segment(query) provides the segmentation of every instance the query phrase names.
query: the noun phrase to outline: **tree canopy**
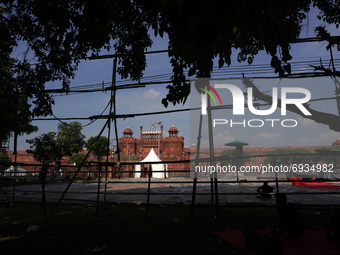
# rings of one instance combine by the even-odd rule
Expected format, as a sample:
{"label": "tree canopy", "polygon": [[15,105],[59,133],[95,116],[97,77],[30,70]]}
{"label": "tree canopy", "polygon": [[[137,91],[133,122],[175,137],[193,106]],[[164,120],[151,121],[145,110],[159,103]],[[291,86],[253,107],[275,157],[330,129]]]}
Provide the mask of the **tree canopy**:
{"label": "tree canopy", "polygon": [[[217,58],[220,67],[231,64],[232,48],[239,49],[237,61],[251,63],[260,50],[264,50],[272,57],[269,65],[273,66],[273,71],[279,75],[290,73],[290,44],[299,37],[305,18],[312,5],[319,9],[318,18],[326,23],[340,25],[340,2],[333,0],[274,0],[239,0],[221,1],[213,0],[196,1],[174,0],[155,1],[147,0],[121,1],[101,0],[71,1],[8,0],[2,1],[0,15],[1,79],[3,84],[7,83],[11,86],[1,87],[0,96],[10,98],[11,103],[16,102],[17,95],[23,96],[23,105],[32,105],[32,107],[24,107],[20,112],[25,114],[25,122],[19,126],[29,123],[29,117],[44,116],[52,113],[53,98],[44,90],[45,82],[61,80],[63,89],[67,90],[81,59],[97,54],[103,49],[111,50],[117,54],[119,65],[118,72],[123,78],[140,79],[146,66],[145,53],[152,44],[151,31],[158,37],[167,34],[169,39],[168,52],[173,71],[172,82],[168,87],[168,94],[161,102],[166,106],[170,103],[176,104],[185,102],[190,92],[187,76],[210,77],[213,66],[213,60]],[[27,59],[17,62],[12,61],[10,54],[19,41],[25,41],[35,56],[36,65],[31,65]],[[8,105],[10,112],[19,113],[14,106]],[[7,131],[13,131],[15,127],[6,125]],[[9,118],[4,111],[1,107],[1,116]],[[16,88],[13,93],[13,83]],[[21,129],[26,132],[31,130]]]}
{"label": "tree canopy", "polygon": [[327,148],[322,148],[319,150],[320,152],[324,151],[331,152],[329,153],[323,154],[325,153],[320,153],[319,160],[326,163],[335,163],[337,157],[338,164],[340,159],[339,155],[328,155],[333,151],[340,151],[340,145],[336,145],[338,146],[334,146]]}
{"label": "tree canopy", "polygon": [[308,149],[300,148],[291,148],[289,149],[279,148],[270,152],[267,154],[272,155],[274,155],[269,157],[265,160],[265,164],[278,165],[283,164],[281,165],[300,164],[307,164],[313,162],[318,162],[320,158],[320,156],[316,155],[307,155],[312,153]]}
{"label": "tree canopy", "polygon": [[27,140],[27,142],[32,145],[30,145],[30,149],[27,150],[27,152],[33,154],[34,159],[44,164],[45,165],[55,161],[61,160],[62,156],[62,150],[61,146],[57,143],[56,136],[57,135],[53,132],[49,132],[33,139]]}
{"label": "tree canopy", "polygon": [[92,137],[88,139],[85,145],[87,149],[90,149],[92,146],[92,151],[95,156],[96,156],[98,160],[101,160],[103,156],[106,156],[109,150],[108,147],[108,138],[103,136],[101,136],[97,141],[97,137]]}
{"label": "tree canopy", "polygon": [[7,154],[6,152],[0,152],[0,171],[2,171],[8,168],[11,162],[11,160]]}
{"label": "tree canopy", "polygon": [[[231,165],[235,166],[237,165],[237,161],[238,159],[236,157],[236,150],[226,150],[222,151],[220,156],[225,158],[226,159],[222,160],[221,165]],[[243,151],[239,162],[242,166],[251,160],[251,158],[247,156],[251,155],[247,152]]]}
{"label": "tree canopy", "polygon": [[58,124],[58,128],[57,141],[60,145],[62,149],[64,155],[72,156],[74,154],[80,152],[78,151],[82,151],[85,144],[85,137],[86,136],[81,133],[82,127],[80,122],[75,122],[67,123],[63,122]]}
{"label": "tree canopy", "polygon": [[[72,155],[69,160],[70,163],[74,163],[78,166],[82,163],[86,155],[84,154],[77,153],[73,155]],[[88,160],[86,158],[85,164]]]}
{"label": "tree canopy", "polygon": [[32,115],[30,111],[31,104],[28,99],[32,97],[32,91],[24,84],[19,84],[20,78],[16,77],[17,73],[14,67],[18,64],[16,60],[10,57],[11,52],[16,44],[16,40],[9,29],[8,25],[3,15],[3,9],[0,4],[0,85],[0,140],[6,140],[10,135],[10,133],[15,131],[20,135],[26,133],[30,133],[37,131],[37,127],[30,124]]}

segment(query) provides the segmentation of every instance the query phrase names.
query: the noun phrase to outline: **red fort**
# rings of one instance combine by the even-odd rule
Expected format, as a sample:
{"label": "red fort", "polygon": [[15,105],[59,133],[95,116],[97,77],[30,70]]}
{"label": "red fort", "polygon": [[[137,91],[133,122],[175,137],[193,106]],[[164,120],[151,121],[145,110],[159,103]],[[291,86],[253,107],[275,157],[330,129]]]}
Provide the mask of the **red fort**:
{"label": "red fort", "polygon": [[168,131],[168,136],[164,136],[163,127],[162,123],[160,126],[160,130],[143,131],[143,127],[141,123],[140,128],[139,140],[133,136],[133,130],[129,127],[126,128],[123,133],[123,137],[119,138],[119,142],[120,156],[124,156],[135,155],[140,158],[145,158],[153,147],[156,154],[161,158],[181,158],[189,153],[189,149],[184,149],[184,137],[179,135],[178,129],[174,126],[170,127]]}

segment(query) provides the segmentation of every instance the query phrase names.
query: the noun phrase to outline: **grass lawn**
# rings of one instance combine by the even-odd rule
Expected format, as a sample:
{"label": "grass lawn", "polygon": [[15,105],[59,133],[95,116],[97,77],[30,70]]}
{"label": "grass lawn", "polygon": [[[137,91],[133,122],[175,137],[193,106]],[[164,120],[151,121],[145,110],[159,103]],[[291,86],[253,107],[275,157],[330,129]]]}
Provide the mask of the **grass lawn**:
{"label": "grass lawn", "polygon": [[[31,225],[41,225],[43,215],[40,211],[40,204],[20,204],[13,206],[3,203],[0,207],[0,254],[57,254],[61,255],[66,254],[247,254],[214,235],[213,231],[222,231],[228,229],[243,229],[246,224],[250,224],[253,228],[264,228],[269,227],[277,221],[275,208],[261,207],[226,207],[220,208],[220,215],[218,219],[214,218],[215,212],[213,208],[196,208],[194,218],[190,218],[190,208],[158,207],[151,207],[146,218],[146,208],[139,206],[115,206],[101,207],[97,215],[95,207],[90,205],[62,205],[49,222],[48,226],[42,231],[26,234],[26,229]],[[308,223],[309,227],[325,226],[332,212],[331,210],[315,209],[303,209],[299,210]],[[51,210],[51,204],[47,210]]]}

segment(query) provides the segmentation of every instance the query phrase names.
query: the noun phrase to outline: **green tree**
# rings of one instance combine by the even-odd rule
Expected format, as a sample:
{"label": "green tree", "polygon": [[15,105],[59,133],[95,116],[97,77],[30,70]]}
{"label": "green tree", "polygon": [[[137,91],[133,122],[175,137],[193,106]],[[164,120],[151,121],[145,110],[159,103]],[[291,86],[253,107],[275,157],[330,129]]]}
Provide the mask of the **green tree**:
{"label": "green tree", "polygon": [[0,152],[0,170],[3,174],[3,171],[7,169],[11,163],[11,159],[9,157],[6,152]]}
{"label": "green tree", "polygon": [[45,220],[47,216],[45,190],[46,177],[48,172],[49,166],[52,162],[56,162],[61,160],[62,156],[62,148],[58,143],[56,139],[56,135],[53,131],[32,139],[26,141],[30,144],[30,149],[27,150],[27,152],[33,154],[34,159],[42,163],[42,167],[39,176],[42,186],[42,211],[43,209]]}
{"label": "green tree", "polygon": [[19,83],[19,79],[20,73],[16,71],[14,67],[17,63],[17,61],[9,56],[13,50],[13,48],[16,44],[15,38],[11,33],[9,26],[5,19],[2,6],[0,6],[0,85],[0,140],[6,140],[12,132],[16,131],[18,135],[29,134],[37,130],[36,126],[31,125],[31,118],[30,109],[31,105],[28,103],[28,99],[32,97],[33,94],[28,90],[27,86],[21,86]]}
{"label": "green tree", "polygon": [[[317,162],[319,157],[320,156],[314,155],[307,155],[312,153],[311,152],[310,150],[300,148],[288,149],[279,148],[268,153],[270,155],[276,155],[274,156],[267,157],[267,159],[263,162],[266,164],[276,165],[277,164],[287,165],[294,164],[307,164],[313,162]],[[300,154],[305,154],[303,155],[298,155]]]}
{"label": "green tree", "polygon": [[[101,161],[104,156],[106,156],[109,151],[108,144],[108,138],[103,136],[100,136],[97,140],[97,137],[90,137],[87,141],[85,145],[88,150],[91,148],[94,155],[96,156],[97,160],[97,161]],[[98,167],[99,175],[97,176],[100,176],[101,169],[101,165],[99,163]],[[89,171],[89,179],[91,178],[91,174]]]}
{"label": "green tree", "polygon": [[74,155],[70,157],[70,161],[71,163],[75,163],[77,166],[81,164],[83,161],[86,155],[85,154],[81,154],[78,153],[74,154]]}
{"label": "green tree", "polygon": [[95,156],[96,156],[98,161],[99,161],[105,156],[106,156],[109,151],[108,144],[108,138],[103,136],[101,136],[97,141],[97,137],[92,137],[88,139],[85,145],[88,150],[92,147],[92,151]]}
{"label": "green tree", "polygon": [[[319,157],[318,155],[318,158],[320,162],[329,163],[334,163],[335,159],[336,156],[338,159],[338,163],[340,159],[340,157],[339,156],[329,155],[323,153],[320,153]],[[339,146],[334,146],[327,148],[321,148],[320,151],[340,151],[340,146],[338,145]]]}
{"label": "green tree", "polygon": [[63,154],[70,156],[82,150],[85,144],[85,137],[86,136],[81,133],[82,127],[80,122],[73,122],[69,123],[62,123],[58,124],[58,128],[57,141],[61,147],[63,152]]}
{"label": "green tree", "polygon": [[[236,48],[239,52],[237,58],[239,62],[247,62],[251,64],[255,56],[261,51],[265,51],[272,58],[268,64],[280,76],[290,72],[289,62],[292,58],[289,45],[298,38],[311,5],[317,7],[319,19],[326,23],[339,25],[340,21],[339,14],[340,2],[332,0],[274,0],[235,0],[223,1],[213,0],[195,1],[173,0],[155,1],[147,0],[119,1],[103,0],[99,2],[91,0],[81,1],[48,1],[32,0],[22,1],[8,0],[2,2],[3,12],[0,16],[4,35],[0,37],[0,46],[4,48],[4,55],[7,59],[19,40],[28,42],[28,49],[32,51],[38,64],[32,65],[26,60],[16,63],[7,63],[5,68],[6,80],[12,83],[14,74],[19,74],[14,82],[20,94],[34,99],[31,107],[24,109],[30,117],[50,114],[53,99],[44,89],[45,82],[62,80],[62,91],[67,91],[70,81],[74,76],[81,59],[88,58],[89,54],[96,55],[103,49],[112,50],[117,53],[119,64],[118,72],[122,78],[140,79],[146,66],[145,51],[153,44],[149,33],[153,31],[156,36],[167,34],[169,41],[168,46],[170,62],[173,67],[172,83],[168,86],[168,94],[162,101],[163,105],[185,103],[190,91],[186,76],[209,77],[213,69],[213,62],[216,57],[220,67],[231,64],[232,49]],[[14,106],[9,106],[12,112],[17,113]],[[331,117],[324,124],[331,125]],[[333,127],[339,132],[340,127]]]}
{"label": "green tree", "polygon": [[[220,156],[226,158],[222,160],[221,165],[230,165],[235,166],[237,165],[236,150],[226,150],[222,151]],[[251,158],[246,156],[250,156],[248,155],[250,154],[244,151],[242,153],[242,157],[244,158],[240,158],[240,164],[243,165],[250,161]]]}
{"label": "green tree", "polygon": [[27,152],[33,154],[34,159],[40,162],[45,165],[47,165],[51,163],[61,159],[62,157],[62,149],[60,145],[58,143],[56,138],[56,134],[53,132],[49,132],[33,139],[30,139],[26,142],[30,144],[30,149],[27,150]]}

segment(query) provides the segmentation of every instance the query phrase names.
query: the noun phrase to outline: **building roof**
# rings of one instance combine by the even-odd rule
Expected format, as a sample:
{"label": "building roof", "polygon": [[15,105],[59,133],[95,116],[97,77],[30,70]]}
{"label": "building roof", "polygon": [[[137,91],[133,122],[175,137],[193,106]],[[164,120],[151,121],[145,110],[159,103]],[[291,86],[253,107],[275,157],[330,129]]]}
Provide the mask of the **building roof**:
{"label": "building roof", "polygon": [[178,132],[178,130],[173,124],[171,128],[170,126],[169,132]]}
{"label": "building roof", "polygon": [[245,146],[250,144],[241,141],[235,140],[235,141],[228,143],[225,144],[225,146]]}
{"label": "building roof", "polygon": [[158,131],[143,131],[143,134],[159,134],[162,132]]}
{"label": "building roof", "polygon": [[335,146],[340,145],[340,136],[333,144],[333,146]]}
{"label": "building roof", "polygon": [[123,133],[132,134],[133,133],[131,128],[129,127],[127,127],[124,131]]}

